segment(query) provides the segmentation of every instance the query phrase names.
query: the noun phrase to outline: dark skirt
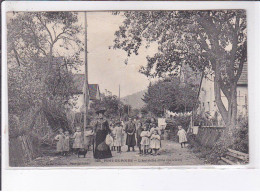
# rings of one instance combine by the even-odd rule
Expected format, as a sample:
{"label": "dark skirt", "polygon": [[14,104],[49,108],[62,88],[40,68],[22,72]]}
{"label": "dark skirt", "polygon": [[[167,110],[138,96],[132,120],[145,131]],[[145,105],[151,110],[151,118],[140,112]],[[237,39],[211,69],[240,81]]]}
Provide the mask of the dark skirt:
{"label": "dark skirt", "polygon": [[138,147],[142,145],[140,144],[142,139],[140,136],[137,136],[137,145]]}
{"label": "dark skirt", "polygon": [[109,146],[105,143],[106,135],[108,134],[107,131],[103,130],[98,130],[100,131],[97,131],[94,143],[94,158],[97,159],[111,158],[112,156],[112,154]]}
{"label": "dark skirt", "polygon": [[135,146],[136,145],[135,134],[131,135],[127,134],[126,143],[126,145],[131,146]]}

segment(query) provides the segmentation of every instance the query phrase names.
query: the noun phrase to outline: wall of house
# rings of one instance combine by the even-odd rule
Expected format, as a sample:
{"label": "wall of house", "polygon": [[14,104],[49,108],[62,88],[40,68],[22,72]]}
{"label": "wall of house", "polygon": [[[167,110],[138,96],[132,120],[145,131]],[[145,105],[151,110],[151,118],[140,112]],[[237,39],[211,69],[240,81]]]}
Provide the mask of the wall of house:
{"label": "wall of house", "polygon": [[74,95],[73,98],[72,100],[71,98],[71,102],[75,103],[75,104],[72,109],[74,112],[80,112],[84,104],[84,95],[82,94],[76,94],[78,95]]}
{"label": "wall of house", "polygon": [[237,90],[237,98],[238,110],[238,114],[241,115],[247,115],[248,113],[248,90],[247,86],[239,86]]}
{"label": "wall of house", "polygon": [[[72,111],[76,112],[80,112],[83,111],[84,101],[84,95],[82,94],[76,94],[78,95],[74,95],[73,98],[72,100],[71,98],[71,102],[75,103],[75,104],[72,109]],[[90,99],[88,108],[90,108],[91,103],[93,103],[92,99],[91,101]]]}
{"label": "wall of house", "polygon": [[[199,98],[199,106],[197,110],[197,113],[201,113],[205,115],[205,113],[208,113],[211,117],[215,117],[215,112],[219,112],[215,101],[214,90],[214,84],[213,79],[214,81],[214,76],[212,75],[207,78],[204,78],[202,81],[200,93]],[[247,87],[246,85],[244,86],[238,86],[237,89],[237,97],[238,111],[238,115],[246,115],[247,113],[247,102],[248,96]],[[221,91],[222,100],[225,107],[228,108],[228,103],[227,99]],[[217,117],[220,122],[222,119],[220,114],[218,114]]]}

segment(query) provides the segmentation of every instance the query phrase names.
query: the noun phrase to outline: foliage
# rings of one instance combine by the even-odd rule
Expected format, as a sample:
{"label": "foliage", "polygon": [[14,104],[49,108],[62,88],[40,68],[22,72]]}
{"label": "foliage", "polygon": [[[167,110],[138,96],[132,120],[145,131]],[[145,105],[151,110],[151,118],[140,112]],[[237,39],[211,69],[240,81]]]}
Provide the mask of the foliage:
{"label": "foliage", "polygon": [[204,158],[207,163],[213,164],[217,164],[220,159],[220,157],[224,156],[227,151],[227,147],[244,153],[249,153],[249,149],[248,122],[248,117],[239,116],[237,120],[238,125],[236,127],[233,134],[234,140],[235,141],[231,144],[233,145],[223,146],[224,144],[228,144],[229,138],[225,136],[227,136],[227,130],[224,130],[224,131],[220,137],[216,142],[213,148],[207,148],[199,144],[196,139],[196,136],[192,134],[188,134],[189,147],[192,148],[192,151],[198,154],[199,157]]}
{"label": "foliage", "polygon": [[[80,56],[83,46],[78,36],[81,28],[77,24],[77,13],[71,12],[9,12],[7,16],[7,49],[8,71],[8,91],[9,119],[10,143],[10,153],[19,166],[29,156],[24,154],[20,159],[17,150],[22,153],[32,153],[33,157],[37,156],[39,151],[39,145],[42,141],[43,136],[49,133],[50,128],[55,132],[60,127],[69,131],[70,128],[66,114],[69,106],[69,99],[72,98],[74,85],[72,77],[72,70],[76,70],[81,63]],[[22,146],[17,137],[23,138],[27,138],[27,146]],[[42,119],[39,115],[44,115],[44,122]],[[44,133],[40,132],[42,128],[44,128]]]}
{"label": "foliage", "polygon": [[204,114],[200,113],[202,114],[195,114],[193,117],[193,121],[195,126],[220,126],[220,123],[218,121],[217,114],[218,114],[216,111],[214,117],[211,117],[209,112],[205,112]]}
{"label": "foliage", "polygon": [[130,117],[135,118],[137,118],[135,119],[139,118],[141,111],[138,109],[133,109],[132,111],[131,109],[130,116]]}
{"label": "foliage", "polygon": [[[66,108],[72,95],[71,91],[74,86],[71,69],[76,69],[81,63],[79,55],[82,50],[82,44],[78,37],[81,27],[76,25],[77,19],[77,13],[69,12],[16,12],[8,14],[8,20],[8,70],[9,114],[14,114],[20,118],[29,109],[36,111],[40,109],[48,107],[48,115],[55,114],[54,107],[58,108],[61,115],[65,115]],[[66,52],[69,48],[71,52]]]}
{"label": "foliage", "polygon": [[170,132],[170,138],[174,140],[174,141],[178,141],[177,134],[178,130],[178,126],[182,126],[187,132],[187,130],[189,126],[190,120],[190,116],[186,115],[180,115],[182,114],[178,115],[177,115],[173,117],[167,119],[166,122],[167,124],[165,130],[169,130]]}
{"label": "foliage", "polygon": [[249,153],[249,141],[248,124],[248,117],[244,117],[240,116],[238,119],[238,123],[237,128],[235,131],[234,136],[235,140],[234,143],[231,148],[236,149],[234,150],[240,151],[245,153]]}
{"label": "foliage", "polygon": [[146,104],[146,107],[148,111],[150,111],[157,116],[159,116],[163,115],[165,109],[169,110],[173,112],[182,112],[191,111],[196,99],[197,91],[197,87],[191,84],[185,83],[181,83],[178,78],[174,78],[168,79],[170,78],[162,80],[161,80],[149,85],[148,90],[145,94],[143,100]]}
{"label": "foliage", "polygon": [[101,100],[95,100],[90,104],[90,108],[94,110],[97,110],[105,108],[106,110],[105,115],[107,115],[110,119],[110,117],[114,117],[119,115],[120,103],[120,102],[117,96],[113,95],[105,96],[104,94]]}
{"label": "foliage", "polygon": [[[155,41],[158,45],[158,51],[153,57],[147,56],[147,65],[141,68],[140,72],[151,77],[164,77],[170,75],[176,75],[179,71],[180,66],[187,63],[193,70],[202,72],[205,74],[214,72],[215,95],[216,103],[226,125],[234,127],[236,119],[237,106],[236,97],[236,84],[242,72],[243,66],[247,59],[246,14],[245,10],[207,10],[201,11],[128,11],[114,14],[122,14],[125,18],[123,23],[115,34],[114,49],[121,49],[127,52],[128,58],[133,54],[138,55],[138,52],[142,45],[148,46]],[[227,110],[221,100],[221,90],[227,98],[229,103]]]}

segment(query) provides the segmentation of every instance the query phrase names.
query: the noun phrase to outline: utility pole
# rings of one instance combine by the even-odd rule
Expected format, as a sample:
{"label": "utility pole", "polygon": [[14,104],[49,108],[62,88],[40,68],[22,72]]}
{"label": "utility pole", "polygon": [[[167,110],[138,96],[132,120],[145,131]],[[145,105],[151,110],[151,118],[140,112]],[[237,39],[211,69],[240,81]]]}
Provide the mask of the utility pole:
{"label": "utility pole", "polygon": [[[87,117],[88,113],[89,97],[89,93],[88,76],[88,67],[87,52],[88,54],[87,47],[87,12],[84,12],[85,28],[85,75],[84,92],[85,90],[84,99],[84,129],[83,131],[85,132],[87,128]],[[84,139],[85,141],[85,138]]]}
{"label": "utility pole", "polygon": [[121,122],[121,113],[120,110],[121,112],[120,99],[120,83],[119,85],[119,119]]}
{"label": "utility pole", "polygon": [[120,99],[120,84],[119,86],[119,101]]}

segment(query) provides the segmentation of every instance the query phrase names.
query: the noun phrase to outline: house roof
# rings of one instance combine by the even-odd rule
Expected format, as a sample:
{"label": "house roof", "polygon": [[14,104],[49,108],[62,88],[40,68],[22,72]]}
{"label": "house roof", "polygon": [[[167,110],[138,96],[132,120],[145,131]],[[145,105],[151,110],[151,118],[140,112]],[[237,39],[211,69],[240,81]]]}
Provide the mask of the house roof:
{"label": "house roof", "polygon": [[247,76],[248,72],[248,65],[246,62],[243,67],[241,75],[238,81],[237,85],[247,85],[248,81],[248,74]]}
{"label": "house roof", "polygon": [[[77,94],[83,94],[83,90],[85,78],[85,75],[83,74],[74,74],[73,81],[74,79],[74,83],[76,88],[74,93]],[[89,90],[90,100],[92,100],[96,99],[97,95],[97,94],[99,91],[99,85],[97,84],[89,84]]]}

